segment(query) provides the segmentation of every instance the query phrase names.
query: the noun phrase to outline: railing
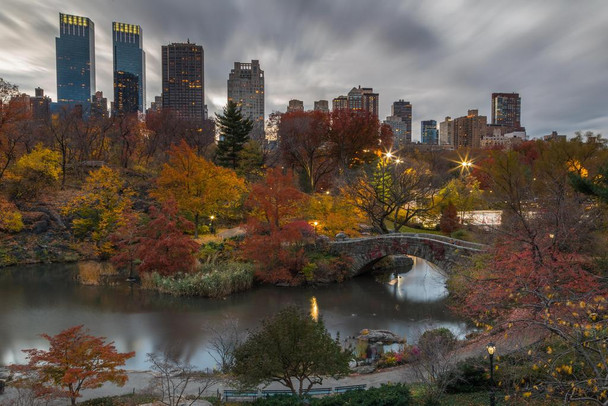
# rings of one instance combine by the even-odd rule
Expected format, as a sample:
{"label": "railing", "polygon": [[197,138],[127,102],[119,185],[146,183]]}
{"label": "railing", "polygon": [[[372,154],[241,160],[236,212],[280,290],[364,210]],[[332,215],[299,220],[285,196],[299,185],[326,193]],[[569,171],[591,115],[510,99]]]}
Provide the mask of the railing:
{"label": "railing", "polygon": [[420,233],[396,233],[392,234],[387,234],[369,237],[364,237],[354,238],[332,241],[332,244],[345,244],[375,240],[388,240],[400,238],[404,238],[420,240],[428,240],[435,241],[458,248],[463,248],[474,251],[483,251],[487,249],[487,245],[466,241],[436,234]]}
{"label": "railing", "polygon": [[[292,390],[261,390],[253,389],[251,390],[245,390],[241,391],[237,390],[224,390],[223,397],[224,402],[227,402],[231,400],[255,400],[259,398],[265,398],[280,395],[292,395]],[[353,390],[366,390],[366,384],[361,384],[359,385],[340,386],[333,388],[312,388],[305,394],[311,396],[329,395],[333,393],[338,394]]]}

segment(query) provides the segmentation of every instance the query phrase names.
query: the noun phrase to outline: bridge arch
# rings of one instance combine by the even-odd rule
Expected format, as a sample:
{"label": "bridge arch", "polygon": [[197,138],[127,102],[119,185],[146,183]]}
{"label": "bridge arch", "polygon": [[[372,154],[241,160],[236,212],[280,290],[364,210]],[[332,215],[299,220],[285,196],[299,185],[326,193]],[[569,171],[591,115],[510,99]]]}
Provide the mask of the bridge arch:
{"label": "bridge arch", "polygon": [[419,257],[435,264],[449,274],[455,264],[475,253],[485,251],[488,247],[484,245],[434,234],[418,233],[400,233],[358,238],[337,240],[329,243],[330,251],[337,255],[346,255],[353,260],[350,272],[352,277],[366,272],[376,263],[386,256],[393,255],[409,255]]}

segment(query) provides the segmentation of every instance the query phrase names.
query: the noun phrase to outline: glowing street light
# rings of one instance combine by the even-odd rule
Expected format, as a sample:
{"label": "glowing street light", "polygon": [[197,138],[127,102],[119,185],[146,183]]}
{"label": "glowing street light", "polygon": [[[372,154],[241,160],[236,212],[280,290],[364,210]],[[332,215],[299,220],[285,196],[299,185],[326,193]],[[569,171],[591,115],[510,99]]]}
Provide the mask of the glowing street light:
{"label": "glowing street light", "polygon": [[491,343],[488,343],[486,348],[489,355],[490,363],[490,383],[491,387],[490,394],[490,406],[495,406],[495,389],[493,369],[494,369],[493,362],[493,358],[496,348],[494,343],[490,342]]}
{"label": "glowing street light", "polygon": [[210,217],[210,232],[213,234],[215,234],[214,224],[213,224],[215,217],[216,216],[212,215]]}

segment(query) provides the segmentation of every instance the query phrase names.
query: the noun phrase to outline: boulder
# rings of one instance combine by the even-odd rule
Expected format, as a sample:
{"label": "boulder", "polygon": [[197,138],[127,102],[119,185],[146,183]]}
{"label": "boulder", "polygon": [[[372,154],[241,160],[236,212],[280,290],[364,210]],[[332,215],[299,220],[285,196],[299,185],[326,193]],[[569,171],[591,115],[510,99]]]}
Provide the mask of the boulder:
{"label": "boulder", "polygon": [[336,234],[335,237],[336,240],[344,240],[348,237],[347,236],[344,232],[340,232]]}
{"label": "boulder", "polygon": [[365,329],[361,330],[357,339],[366,341],[370,343],[374,343],[381,342],[385,344],[401,343],[405,343],[405,340],[403,338],[392,332],[387,330],[371,330]]}

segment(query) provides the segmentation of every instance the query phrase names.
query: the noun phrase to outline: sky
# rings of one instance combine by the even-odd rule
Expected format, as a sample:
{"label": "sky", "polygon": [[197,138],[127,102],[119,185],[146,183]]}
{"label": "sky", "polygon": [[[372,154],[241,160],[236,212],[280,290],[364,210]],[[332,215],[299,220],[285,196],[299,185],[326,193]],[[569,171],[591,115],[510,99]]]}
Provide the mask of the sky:
{"label": "sky", "polygon": [[312,109],[314,101],[345,95],[354,86],[371,87],[380,95],[380,120],[390,115],[391,103],[402,98],[413,104],[413,140],[420,140],[420,120],[452,118],[466,115],[468,109],[477,109],[491,121],[491,92],[518,92],[522,100],[522,122],[529,136],[536,137],[555,132],[572,136],[575,131],[593,131],[608,136],[608,0],[413,0],[60,0],[2,0],[0,19],[0,77],[18,86],[22,92],[33,94],[36,87],[42,87],[51,98],[56,99],[55,37],[59,35],[59,12],[89,17],[95,24],[97,88],[112,100],[112,68],[111,23],[115,21],[142,25],[147,68],[147,104],[161,93],[161,45],[189,40],[203,46],[205,59],[205,96],[211,117],[226,104],[228,75],[236,60],[244,63],[256,58],[265,72],[266,112],[285,111],[290,99],[304,100],[305,109]]}

